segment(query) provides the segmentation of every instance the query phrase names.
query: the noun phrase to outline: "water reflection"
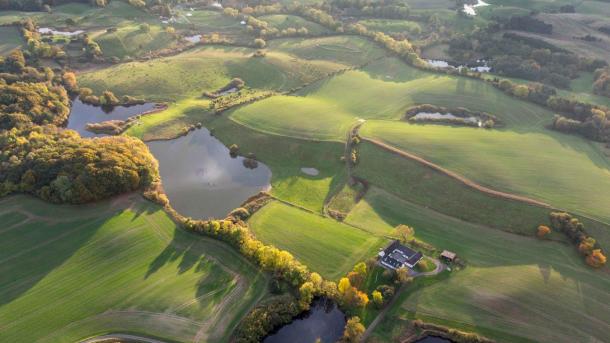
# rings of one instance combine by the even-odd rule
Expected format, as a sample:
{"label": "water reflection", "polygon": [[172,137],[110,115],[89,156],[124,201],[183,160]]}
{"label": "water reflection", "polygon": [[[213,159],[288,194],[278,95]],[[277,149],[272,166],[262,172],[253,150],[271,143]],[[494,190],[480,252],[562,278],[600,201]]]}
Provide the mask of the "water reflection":
{"label": "water reflection", "polygon": [[166,141],[158,141],[146,143],[159,162],[159,169],[165,191],[174,209],[184,215],[199,219],[216,218],[224,218],[229,212],[237,207],[249,197],[270,187],[271,170],[265,165],[259,162],[257,168],[249,169],[243,166],[243,157],[231,158],[227,147],[209,133],[207,129],[203,128],[177,139]]}
{"label": "water reflection", "polygon": [[274,333],[265,339],[263,343],[283,343],[287,342],[296,343],[311,343],[316,341],[319,337],[322,342],[336,342],[342,336],[346,321],[345,315],[339,309],[333,301],[322,299],[318,299],[312,304],[311,309]]}
{"label": "water reflection", "polygon": [[99,123],[110,120],[125,120],[130,117],[149,111],[155,108],[156,104],[152,103],[147,103],[139,105],[127,106],[116,106],[112,108],[106,108],[83,103],[83,102],[78,99],[72,101],[71,111],[68,122],[67,128],[75,130],[83,137],[88,137],[103,136],[103,134],[97,134],[87,131],[85,128],[87,123]]}

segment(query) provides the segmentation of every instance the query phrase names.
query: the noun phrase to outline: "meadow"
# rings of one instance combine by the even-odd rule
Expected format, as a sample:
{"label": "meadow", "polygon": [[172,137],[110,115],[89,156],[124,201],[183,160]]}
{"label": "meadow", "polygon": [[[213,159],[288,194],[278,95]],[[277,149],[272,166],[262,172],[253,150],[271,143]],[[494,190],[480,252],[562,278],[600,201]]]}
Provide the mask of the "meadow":
{"label": "meadow", "polygon": [[13,50],[18,47],[23,45],[23,41],[20,34],[19,30],[15,27],[0,27],[0,56],[6,55]]}
{"label": "meadow", "polygon": [[0,219],[3,224],[0,230],[0,303],[1,341],[38,341],[42,342],[77,341],[91,336],[120,332],[159,338],[170,341],[226,341],[239,320],[266,292],[266,277],[236,252],[223,243],[184,232],[158,206],[131,195],[94,205],[76,207],[51,205],[26,196],[14,196],[0,200]]}
{"label": "meadow", "polygon": [[177,44],[177,39],[170,34],[166,32],[164,27],[159,24],[155,25],[149,25],[149,30],[146,32],[141,29],[138,23],[121,26],[117,28],[116,32],[98,31],[91,34],[92,39],[99,44],[105,57],[116,57],[120,58],[131,57],[135,57],[149,52],[171,47]]}
{"label": "meadow", "polygon": [[294,95],[273,97],[238,109],[231,113],[231,118],[243,124],[264,132],[318,140],[342,140],[347,130],[359,119],[374,119],[397,120],[403,116],[406,109],[414,104],[429,103],[442,106],[457,107],[466,107],[472,110],[487,111],[501,118],[507,125],[520,126],[543,125],[552,118],[552,113],[540,107],[516,99],[506,95],[486,83],[477,80],[424,72],[408,66],[396,59],[390,58],[372,62],[361,70],[346,72],[338,76],[315,83],[298,92]]}
{"label": "meadow", "polygon": [[450,277],[444,277],[442,282],[421,280],[429,284],[424,287],[414,285],[401,295],[384,320],[375,330],[371,341],[387,341],[400,335],[406,320],[416,318],[465,330],[476,331],[499,341],[527,342],[531,341],[564,342],[604,340],[610,327],[604,319],[610,316],[609,295],[607,290],[610,284],[606,271],[595,271],[586,267],[574,248],[564,244],[520,236],[461,221],[430,209],[400,199],[382,190],[372,189],[352,211],[346,221],[358,223],[379,232],[386,232],[399,222],[415,227],[415,237],[442,249],[447,249],[456,252],[466,263],[466,269],[451,272]]}
{"label": "meadow", "polygon": [[304,61],[282,52],[268,52],[266,57],[262,58],[251,57],[255,50],[247,48],[208,46],[191,50],[173,56],[155,59],[150,61],[125,63],[79,75],[79,82],[84,86],[89,87],[98,93],[108,89],[119,95],[139,96],[150,100],[173,101],[193,97],[199,97],[204,91],[215,91],[225,85],[233,78],[238,77],[244,80],[248,87],[285,91],[323,77],[329,73],[344,68],[341,64],[322,60]]}
{"label": "meadow", "polygon": [[377,254],[378,249],[389,243],[386,239],[375,236],[361,230],[280,202],[272,202],[261,209],[250,218],[248,224],[258,239],[290,252],[298,259],[307,265],[312,271],[317,272],[325,278],[335,281],[349,272],[355,264]]}
{"label": "meadow", "polygon": [[533,127],[529,130],[516,130],[506,129],[494,130],[438,125],[426,125],[380,121],[368,121],[360,131],[363,136],[377,139],[403,150],[408,151],[491,188],[528,196],[562,208],[595,217],[605,221],[610,221],[610,215],[607,210],[610,206],[610,192],[598,191],[602,189],[610,190],[610,162],[602,146],[573,135],[567,135],[548,130],[542,127]]}
{"label": "meadow", "polygon": [[318,35],[325,34],[329,33],[329,30],[319,24],[309,21],[301,17],[293,15],[281,14],[275,14],[271,15],[266,15],[258,17],[258,19],[267,22],[270,26],[279,30],[284,30],[289,28],[293,28],[298,29],[303,27],[308,30],[308,34],[313,35]]}

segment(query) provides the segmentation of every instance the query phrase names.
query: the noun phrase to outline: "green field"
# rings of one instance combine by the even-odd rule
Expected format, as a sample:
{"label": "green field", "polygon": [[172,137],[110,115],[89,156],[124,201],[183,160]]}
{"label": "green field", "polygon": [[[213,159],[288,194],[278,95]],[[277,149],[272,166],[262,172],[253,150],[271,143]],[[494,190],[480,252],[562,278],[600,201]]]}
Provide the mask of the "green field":
{"label": "green field", "polygon": [[422,28],[418,22],[405,20],[389,19],[367,19],[357,22],[363,25],[369,30],[383,32],[388,34],[395,33],[399,33],[403,32],[408,33],[421,32]]}
{"label": "green field", "polygon": [[347,72],[334,78],[316,83],[297,93],[299,96],[274,97],[240,108],[230,115],[234,120],[261,131],[304,138],[331,140],[343,139],[348,128],[359,119],[400,119],[404,114],[404,110],[413,104],[426,103],[452,107],[467,107],[472,110],[487,111],[496,115],[507,124],[520,127],[545,124],[553,117],[551,112],[535,105],[517,100],[480,81],[419,71],[395,59],[383,59],[372,63],[362,70]]}
{"label": "green field", "polygon": [[286,90],[315,80],[344,67],[339,64],[326,61],[304,61],[284,53],[276,52],[268,52],[265,58],[252,58],[253,49],[229,47],[219,47],[209,46],[191,50],[174,56],[156,59],[150,61],[125,63],[108,68],[86,73],[79,75],[79,82],[84,86],[92,88],[97,92],[109,89],[120,95],[126,94],[154,100],[176,100],[199,96],[205,91],[214,91],[225,85],[234,77],[242,78],[248,87],[265,89]]}
{"label": "green field", "polygon": [[105,57],[110,57],[115,56],[119,58],[123,58],[127,56],[134,57],[153,51],[165,48],[169,48],[178,42],[171,34],[165,32],[165,29],[159,25],[150,25],[150,32],[143,32],[138,24],[133,24],[119,27],[116,32],[107,32],[104,30],[91,35],[94,40],[99,44]]}
{"label": "green field", "polygon": [[474,330],[498,341],[582,342],[587,341],[605,341],[610,325],[607,320],[610,316],[610,294],[606,291],[610,286],[607,271],[594,271],[588,268],[572,247],[560,243],[544,242],[471,224],[443,215],[430,209],[406,202],[380,190],[374,189],[354,209],[347,219],[373,228],[382,233],[400,222],[415,227],[415,236],[439,248],[453,251],[466,261],[467,267],[461,271],[453,272],[449,278],[413,292],[408,289],[377,328],[372,338],[388,342],[392,336],[398,336],[405,319],[414,317],[466,330]]}
{"label": "green field", "polygon": [[7,55],[11,51],[18,47],[22,46],[23,42],[21,35],[17,27],[6,26],[8,27],[0,27],[0,55]]}
{"label": "green field", "polygon": [[542,200],[559,208],[565,208],[610,222],[610,162],[599,145],[573,135],[566,135],[542,128],[533,127],[529,130],[486,130],[471,128],[436,125],[420,125],[382,121],[369,121],[360,129],[363,136],[378,139],[403,150],[408,151],[467,177],[493,189],[516,193]]}
{"label": "green field", "polygon": [[266,277],[231,248],[217,241],[190,234],[180,230],[160,208],[133,195],[94,205],[75,207],[50,205],[26,196],[5,197],[0,203],[0,319],[2,326],[0,341],[13,342],[22,341],[57,342],[76,341],[95,335],[120,332],[159,338],[170,341],[226,341],[238,321],[266,292]]}
{"label": "green field", "polygon": [[271,26],[281,31],[285,29],[292,28],[298,29],[303,27],[307,29],[310,35],[318,35],[323,34],[328,32],[329,30],[319,24],[309,21],[301,17],[293,15],[279,14],[272,15],[267,15],[257,18],[266,22]]}
{"label": "green field", "polygon": [[385,239],[377,237],[358,229],[312,213],[278,202],[273,202],[260,209],[249,221],[250,227],[258,238],[264,242],[272,244],[281,249],[287,250],[312,270],[321,274],[324,278],[336,280],[345,275],[359,262],[376,255],[378,249],[388,243]]}

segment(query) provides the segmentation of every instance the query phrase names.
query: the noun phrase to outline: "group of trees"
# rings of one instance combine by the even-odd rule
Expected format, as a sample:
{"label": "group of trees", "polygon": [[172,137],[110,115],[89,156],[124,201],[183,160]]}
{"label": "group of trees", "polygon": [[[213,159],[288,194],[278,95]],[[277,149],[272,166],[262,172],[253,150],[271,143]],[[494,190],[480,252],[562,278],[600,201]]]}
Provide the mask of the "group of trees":
{"label": "group of trees", "polygon": [[596,94],[608,97],[610,97],[610,67],[604,67],[606,68],[601,68],[595,71],[594,75],[593,92]]}
{"label": "group of trees", "polygon": [[497,34],[498,28],[492,27],[485,30],[478,30],[466,35],[456,34],[450,41],[449,55],[461,64],[467,64],[484,56],[495,73],[550,84],[560,88],[569,89],[571,80],[579,75],[580,71],[592,71],[606,65],[605,61],[595,59],[581,58],[570,52],[560,49],[541,40],[512,33]]}
{"label": "group of trees", "polygon": [[82,203],[99,200],[121,193],[146,187],[158,179],[158,169],[156,160],[141,141],[127,137],[107,137],[94,140],[81,138],[77,132],[60,128],[66,123],[69,113],[69,97],[64,84],[71,89],[78,86],[74,74],[55,75],[49,68],[38,69],[30,66],[22,51],[16,50],[0,61],[0,195],[18,192],[30,193],[48,201],[62,203]]}
{"label": "group of trees", "polygon": [[60,5],[66,3],[84,3],[91,4],[94,6],[103,7],[107,5],[107,0],[0,0],[0,10],[7,10],[30,11],[43,11],[50,12],[52,6]]}
{"label": "group of trees", "polygon": [[94,140],[81,138],[75,131],[62,129],[52,125],[47,125],[1,131],[0,136],[0,195],[18,192],[30,193],[50,202],[63,203],[85,203],[99,200],[122,193],[144,188],[158,179],[157,162],[149,152],[145,144],[138,139],[127,137],[106,137]]}
{"label": "group of trees", "polygon": [[410,15],[410,8],[403,2],[394,0],[382,1],[360,0],[334,0],[330,3],[334,8],[342,10],[346,16],[363,16],[379,18],[398,19],[408,19]]}
{"label": "group of trees", "polygon": [[585,230],[584,225],[579,219],[574,217],[567,213],[563,212],[552,212],[550,215],[550,220],[552,228],[563,233],[577,246],[578,250],[585,258],[587,264],[596,268],[602,267],[606,262],[606,257],[603,253],[600,246],[593,237],[589,236]]}

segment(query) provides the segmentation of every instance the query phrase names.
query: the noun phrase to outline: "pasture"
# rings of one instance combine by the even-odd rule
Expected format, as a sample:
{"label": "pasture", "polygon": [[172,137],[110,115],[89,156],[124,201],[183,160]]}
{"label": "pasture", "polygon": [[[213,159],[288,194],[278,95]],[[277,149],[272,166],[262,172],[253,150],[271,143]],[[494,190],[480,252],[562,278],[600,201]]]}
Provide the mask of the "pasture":
{"label": "pasture", "polygon": [[324,34],[329,32],[329,30],[319,24],[310,21],[298,16],[293,15],[281,14],[275,14],[271,15],[264,15],[257,18],[266,22],[271,26],[281,31],[289,28],[293,28],[297,29],[305,27],[310,35],[319,35]]}
{"label": "pasture", "polygon": [[17,27],[9,26],[4,27],[0,27],[0,55],[6,55],[13,50],[18,47],[22,46],[24,43],[19,30]]}
{"label": "pasture", "polygon": [[116,57],[120,58],[129,57],[135,57],[153,51],[171,47],[177,44],[177,39],[165,31],[164,27],[160,25],[150,25],[148,32],[143,31],[138,23],[118,27],[116,32],[99,31],[90,35],[100,46],[105,57]]}
{"label": "pasture", "polygon": [[455,271],[441,282],[432,282],[425,287],[412,287],[403,294],[382,323],[375,330],[371,341],[387,341],[399,335],[406,319],[418,318],[435,323],[478,332],[499,341],[528,342],[532,340],[546,342],[604,341],[610,328],[610,313],[607,270],[595,271],[588,268],[573,247],[567,245],[520,236],[468,223],[446,216],[431,209],[404,201],[382,190],[374,189],[353,210],[346,222],[356,221],[383,233],[400,222],[415,227],[415,236],[439,248],[453,251],[466,261],[467,267],[460,271]]}
{"label": "pasture", "polygon": [[403,116],[406,109],[414,104],[427,103],[451,107],[466,107],[472,110],[487,111],[496,115],[507,124],[517,127],[546,124],[552,117],[552,113],[540,107],[518,100],[503,93],[484,82],[471,79],[424,72],[408,66],[396,59],[390,58],[373,62],[362,70],[350,71],[335,77],[315,83],[296,93],[296,95],[273,97],[238,109],[231,114],[231,118],[243,124],[264,132],[320,140],[343,140],[346,132],[358,119],[375,119],[398,120]]}
{"label": "pasture", "polygon": [[541,200],[560,208],[564,208],[598,218],[605,221],[610,221],[610,214],[607,210],[610,206],[610,160],[604,154],[601,146],[574,135],[567,135],[542,128],[489,130],[441,125],[428,125],[401,123],[386,121],[372,121],[365,123],[360,132],[363,136],[378,139],[400,149],[408,151],[493,189],[524,195]]}
{"label": "pasture", "polygon": [[304,61],[281,52],[268,52],[266,58],[253,58],[254,49],[232,47],[208,46],[191,50],[174,56],[155,59],[150,61],[125,63],[79,75],[79,82],[84,86],[89,87],[98,92],[108,89],[120,95],[129,95],[143,97],[150,100],[177,100],[200,96],[205,91],[214,91],[225,85],[233,78],[238,77],[244,80],[247,86],[254,88],[277,90],[287,90],[321,78],[331,72],[344,68],[342,65],[327,61]]}
{"label": "pasture", "polygon": [[75,341],[101,334],[122,332],[180,342],[193,341],[225,342],[239,320],[266,292],[266,277],[231,248],[217,241],[190,234],[178,228],[160,207],[143,200],[135,194],[94,205],[80,206],[56,206],[25,196],[8,197],[0,200],[0,302],[1,342],[38,341],[44,342]]}
{"label": "pasture", "polygon": [[272,202],[265,206],[251,217],[249,221],[250,228],[261,241],[272,244],[291,253],[298,259],[309,267],[311,271],[317,272],[325,278],[333,280],[337,280],[351,270],[355,264],[368,258],[376,255],[377,251],[387,243],[385,239],[374,236],[364,231],[312,213],[278,202]]}

